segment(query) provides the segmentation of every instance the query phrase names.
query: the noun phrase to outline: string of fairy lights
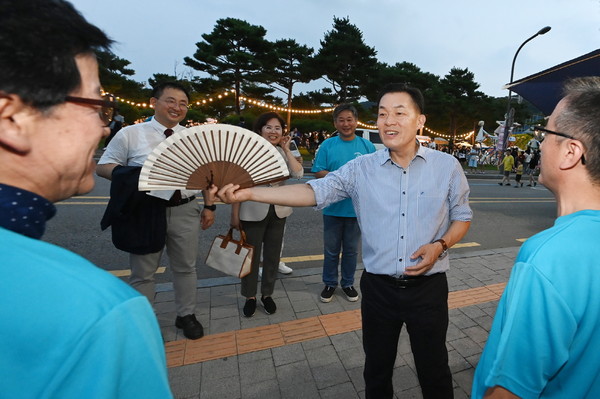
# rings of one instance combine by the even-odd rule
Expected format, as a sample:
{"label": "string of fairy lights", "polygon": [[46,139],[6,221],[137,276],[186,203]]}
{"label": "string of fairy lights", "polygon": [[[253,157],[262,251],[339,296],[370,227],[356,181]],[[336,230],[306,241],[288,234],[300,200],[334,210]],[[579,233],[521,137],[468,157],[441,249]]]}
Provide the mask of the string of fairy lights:
{"label": "string of fairy lights", "polygon": [[[266,108],[274,111],[285,112],[289,112],[295,114],[310,114],[329,113],[333,111],[336,107],[330,107],[318,109],[303,109],[289,108],[278,105],[268,103],[263,100],[259,100],[244,96],[239,96],[240,100],[258,107]],[[203,106],[223,99],[235,94],[235,90],[230,89],[225,91],[191,103],[190,106]],[[434,136],[446,139],[450,138],[467,140],[476,132],[470,131],[462,134],[452,135],[436,132],[426,126],[422,129]],[[152,105],[144,102],[137,102],[126,99],[119,96],[114,96],[117,101],[141,108],[152,108]],[[358,121],[358,126],[363,128],[376,130],[378,126]]]}

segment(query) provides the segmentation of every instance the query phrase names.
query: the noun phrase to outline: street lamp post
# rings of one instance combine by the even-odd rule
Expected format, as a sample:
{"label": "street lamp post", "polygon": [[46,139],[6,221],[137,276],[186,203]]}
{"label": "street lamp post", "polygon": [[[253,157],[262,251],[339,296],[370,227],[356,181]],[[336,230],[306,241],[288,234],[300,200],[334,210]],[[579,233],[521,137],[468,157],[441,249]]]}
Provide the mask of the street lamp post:
{"label": "street lamp post", "polygon": [[[504,151],[507,147],[508,141],[508,136],[513,120],[512,116],[515,115],[511,111],[511,104],[512,92],[509,87],[508,100],[507,107],[505,117],[505,122],[503,140],[502,150]],[[551,30],[551,26],[546,26],[530,37],[522,43],[516,52],[513,58],[512,62],[510,79],[509,84],[513,83],[514,74],[515,62],[518,55],[520,51],[524,46],[527,43],[532,40],[536,37],[544,34]]]}

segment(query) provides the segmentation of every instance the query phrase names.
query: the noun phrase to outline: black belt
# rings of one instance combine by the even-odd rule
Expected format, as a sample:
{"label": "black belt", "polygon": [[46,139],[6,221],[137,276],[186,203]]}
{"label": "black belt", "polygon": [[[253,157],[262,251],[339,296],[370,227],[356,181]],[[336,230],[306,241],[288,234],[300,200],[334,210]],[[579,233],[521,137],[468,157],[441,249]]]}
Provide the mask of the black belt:
{"label": "black belt", "polygon": [[196,196],[192,196],[190,197],[178,199],[177,200],[171,199],[168,201],[166,206],[169,207],[173,207],[185,204],[195,200]]}
{"label": "black belt", "polygon": [[444,273],[436,273],[429,275],[424,275],[412,276],[404,275],[397,277],[388,275],[376,274],[365,272],[366,273],[373,277],[381,280],[389,284],[399,288],[406,288],[419,286],[432,278],[437,277]]}

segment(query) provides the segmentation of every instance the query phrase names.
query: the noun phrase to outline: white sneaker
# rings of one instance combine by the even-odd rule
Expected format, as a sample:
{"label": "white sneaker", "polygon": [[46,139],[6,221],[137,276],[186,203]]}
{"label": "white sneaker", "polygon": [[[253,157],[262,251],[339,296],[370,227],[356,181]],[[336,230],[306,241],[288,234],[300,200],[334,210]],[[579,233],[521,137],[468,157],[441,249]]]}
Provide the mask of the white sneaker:
{"label": "white sneaker", "polygon": [[291,274],[293,271],[293,269],[287,266],[284,262],[280,262],[278,267],[278,271],[283,274]]}

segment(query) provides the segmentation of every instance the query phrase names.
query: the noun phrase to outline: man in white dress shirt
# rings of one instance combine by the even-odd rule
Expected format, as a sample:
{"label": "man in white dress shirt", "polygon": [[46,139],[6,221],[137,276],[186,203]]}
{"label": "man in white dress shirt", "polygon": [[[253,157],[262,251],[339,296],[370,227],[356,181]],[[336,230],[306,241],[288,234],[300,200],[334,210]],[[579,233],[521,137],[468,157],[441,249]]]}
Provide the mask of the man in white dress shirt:
{"label": "man in white dress shirt", "polygon": [[[177,316],[175,325],[182,330],[188,339],[200,339],[204,334],[202,326],[195,316],[197,275],[196,274],[196,261],[198,254],[198,235],[201,227],[205,230],[214,223],[214,213],[216,206],[206,201],[202,212],[195,200],[195,191],[176,191],[167,204],[167,232],[166,247],[173,279]],[[129,126],[118,132],[108,146],[98,163],[97,175],[111,180],[113,171],[118,166],[142,166],[148,156],[154,148],[174,132],[185,129],[180,123],[186,116],[189,103],[189,96],[185,87],[175,82],[167,82],[155,87],[150,102],[156,113],[150,121]],[[156,252],[142,255],[130,253],[130,265],[131,269],[130,284],[147,297],[150,303],[154,302],[155,288],[154,275],[157,269],[163,250]]]}

